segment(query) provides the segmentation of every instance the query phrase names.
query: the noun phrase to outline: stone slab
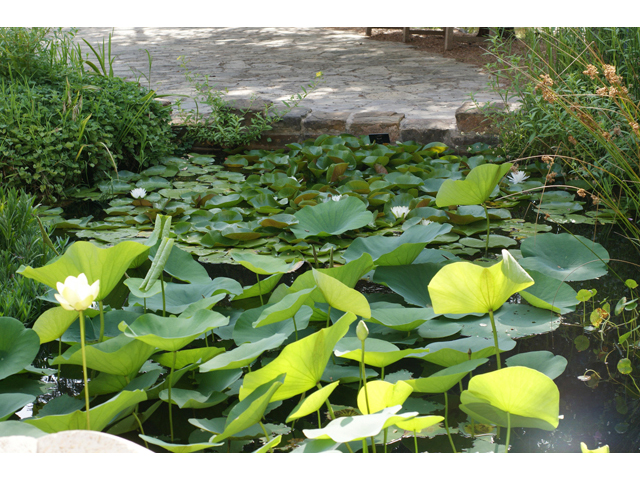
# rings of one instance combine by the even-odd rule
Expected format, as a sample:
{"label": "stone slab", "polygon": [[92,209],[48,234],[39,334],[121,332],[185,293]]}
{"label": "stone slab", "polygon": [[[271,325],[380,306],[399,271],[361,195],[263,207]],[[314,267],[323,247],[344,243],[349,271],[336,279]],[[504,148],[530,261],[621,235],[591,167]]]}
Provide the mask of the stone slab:
{"label": "stone slab", "polygon": [[347,132],[356,136],[381,133],[389,134],[391,143],[400,140],[400,122],[404,119],[404,115],[391,111],[386,112],[363,112],[355,113],[348,119],[347,126]]}

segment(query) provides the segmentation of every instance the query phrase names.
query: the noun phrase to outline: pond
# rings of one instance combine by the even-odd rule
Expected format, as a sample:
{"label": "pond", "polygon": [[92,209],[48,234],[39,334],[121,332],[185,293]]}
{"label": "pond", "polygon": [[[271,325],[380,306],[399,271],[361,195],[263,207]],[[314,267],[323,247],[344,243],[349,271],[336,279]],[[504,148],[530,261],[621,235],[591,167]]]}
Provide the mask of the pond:
{"label": "pond", "polygon": [[[456,156],[442,144],[385,146],[369,145],[353,136],[326,137],[293,148],[289,153],[256,151],[221,159],[205,156],[170,158],[140,174],[120,171],[120,177],[76,192],[80,204],[40,210],[43,216],[79,241],[66,253],[76,267],[101,254],[104,320],[96,308],[87,311],[87,338],[91,367],[92,411],[122,401],[117,420],[107,430],[160,451],[254,451],[262,447],[265,434],[279,451],[375,448],[359,441],[310,440],[333,424],[327,414],[358,423],[364,410],[359,340],[366,346],[366,379],[380,395],[402,398],[403,412],[416,412],[423,418],[442,415],[446,420],[419,427],[385,428],[371,434],[377,448],[395,452],[503,451],[507,438],[513,452],[579,452],[581,441],[591,448],[606,444],[618,452],[638,451],[637,396],[632,377],[616,371],[624,349],[635,351],[634,336],[623,342],[613,319],[636,314],[630,298],[624,313],[613,312],[621,297],[630,293],[623,281],[636,275],[638,261],[636,251],[611,228],[611,212],[574,199],[573,191],[545,188],[537,164],[506,177],[509,166],[487,146],[475,145],[468,158]],[[560,390],[558,427],[539,417],[524,423],[538,427],[500,428],[471,421],[459,404],[468,405],[470,373],[478,383],[496,369],[499,343],[503,368],[526,352],[549,351],[556,375],[542,371],[540,382]],[[62,327],[45,317],[34,326],[44,343],[35,367],[44,368],[56,357],[46,380],[55,387],[35,403],[31,425],[52,427],[52,418],[78,414],[84,406],[79,322],[72,318]],[[435,313],[431,280],[446,269],[461,268],[473,259],[475,271],[508,278],[499,303],[441,317]],[[598,293],[584,304],[576,299],[577,292],[596,288]],[[454,378],[446,388],[422,385],[440,377]],[[379,399],[380,407],[369,417],[397,414]],[[366,341],[360,338],[356,316],[367,319]],[[596,322],[589,317],[599,308],[612,317]],[[492,334],[493,310],[504,334]],[[622,280],[607,271],[600,259],[611,256],[609,264]],[[94,250],[86,240],[116,247]],[[247,417],[254,407],[261,413],[251,422]],[[296,409],[311,409],[297,419]],[[305,386],[291,386],[288,376]],[[117,274],[109,270],[127,262]],[[466,292],[458,302],[471,302]],[[66,346],[58,353],[60,335]],[[560,307],[561,317],[549,311]]]}

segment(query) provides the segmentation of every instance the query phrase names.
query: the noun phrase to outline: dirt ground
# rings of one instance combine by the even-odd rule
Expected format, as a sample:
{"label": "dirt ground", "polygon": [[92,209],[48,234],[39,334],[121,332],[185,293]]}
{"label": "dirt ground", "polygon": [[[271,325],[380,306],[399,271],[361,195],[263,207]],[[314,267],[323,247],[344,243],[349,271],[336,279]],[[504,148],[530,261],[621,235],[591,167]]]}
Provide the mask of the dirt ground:
{"label": "dirt ground", "polygon": [[[418,50],[441,55],[447,58],[452,58],[461,62],[478,66],[484,66],[492,61],[493,57],[487,53],[486,46],[482,43],[475,43],[460,41],[465,37],[472,37],[474,36],[455,28],[454,33],[457,39],[452,50],[444,51],[444,35],[421,35],[413,34],[409,45]],[[373,28],[372,35],[369,39],[376,41],[390,41],[403,42],[403,36],[401,28],[390,29],[388,28]],[[341,27],[339,28],[330,28],[337,30],[346,30],[356,32],[365,37],[365,27]]]}

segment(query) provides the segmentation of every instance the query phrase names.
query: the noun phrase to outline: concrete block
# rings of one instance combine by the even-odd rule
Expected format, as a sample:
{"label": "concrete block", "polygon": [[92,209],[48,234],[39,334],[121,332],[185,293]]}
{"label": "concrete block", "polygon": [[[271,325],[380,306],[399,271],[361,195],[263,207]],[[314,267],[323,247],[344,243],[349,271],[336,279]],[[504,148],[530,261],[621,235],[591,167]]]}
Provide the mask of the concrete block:
{"label": "concrete block", "polygon": [[349,119],[347,125],[347,133],[357,136],[380,133],[388,133],[392,144],[400,139],[400,124],[406,115],[393,112],[375,112],[361,112],[353,114]]}

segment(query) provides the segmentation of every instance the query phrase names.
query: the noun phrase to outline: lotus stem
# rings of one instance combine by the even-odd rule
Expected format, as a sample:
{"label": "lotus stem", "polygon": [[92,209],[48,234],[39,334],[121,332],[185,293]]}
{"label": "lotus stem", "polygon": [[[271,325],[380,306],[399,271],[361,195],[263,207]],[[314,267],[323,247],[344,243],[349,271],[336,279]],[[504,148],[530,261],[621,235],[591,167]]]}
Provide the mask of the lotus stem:
{"label": "lotus stem", "polygon": [[505,453],[508,453],[509,451],[510,437],[510,414],[507,410],[507,435],[505,449]]}
{"label": "lotus stem", "polygon": [[261,303],[261,305],[264,305],[261,289],[261,287],[259,275],[260,274],[256,273],[257,283],[259,291],[259,295]]}
{"label": "lotus stem", "polygon": [[89,388],[87,376],[87,367],[85,345],[85,331],[84,312],[79,310],[80,332],[81,346],[83,369],[83,377],[85,388],[86,423],[86,429],[90,431],[90,413],[89,392]]}
{"label": "lotus stem", "polygon": [[175,367],[176,359],[177,355],[177,351],[173,351],[173,360],[169,378],[168,393],[169,415],[170,427],[170,431],[171,441],[175,440],[174,439],[174,432],[172,418],[172,396],[171,398],[172,390],[172,382],[173,374]]}
{"label": "lotus stem", "polygon": [[419,453],[418,449],[417,436],[417,431],[415,430],[413,430],[414,438],[415,453]]}
{"label": "lotus stem", "polygon": [[445,429],[454,453],[457,453],[456,449],[451,436],[448,423],[448,396],[446,391],[444,392],[445,406]]}
{"label": "lotus stem", "polygon": [[383,440],[384,444],[384,453],[387,453],[387,440],[388,428],[390,427],[388,427],[384,429],[384,436]]}
{"label": "lotus stem", "polygon": [[165,295],[164,282],[162,277],[160,278],[162,294],[163,310],[163,317],[167,316],[166,315],[166,299]]}
{"label": "lotus stem", "polygon": [[497,331],[494,318],[494,314],[492,309],[490,309],[489,312],[492,328],[496,352],[497,370],[501,369],[501,363],[498,342]]}
{"label": "lotus stem", "polygon": [[489,242],[490,228],[490,221],[488,211],[486,204],[483,204],[484,209],[487,222],[487,230],[485,246],[485,255],[483,256],[487,257],[488,255]]}
{"label": "lotus stem", "polygon": [[[258,422],[265,436],[265,443],[269,443],[269,435],[262,421],[261,421],[259,422]],[[273,449],[271,447],[268,452],[273,453]]]}
{"label": "lotus stem", "polygon": [[104,335],[104,327],[105,325],[104,321],[104,317],[103,302],[99,301],[100,324],[99,344],[103,341]]}
{"label": "lotus stem", "polygon": [[328,307],[327,315],[326,328],[329,328],[330,324],[330,318],[331,306]]}
{"label": "lotus stem", "polygon": [[363,339],[362,344],[361,367],[361,375],[365,396],[367,408],[367,414],[371,414],[371,411],[369,403],[368,391],[366,381],[365,362],[364,364],[365,352],[365,343]]}

